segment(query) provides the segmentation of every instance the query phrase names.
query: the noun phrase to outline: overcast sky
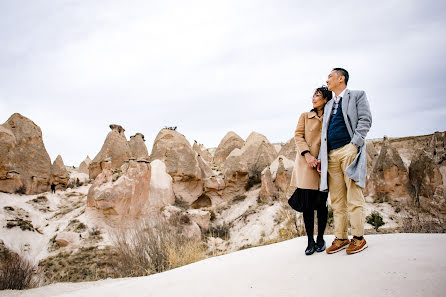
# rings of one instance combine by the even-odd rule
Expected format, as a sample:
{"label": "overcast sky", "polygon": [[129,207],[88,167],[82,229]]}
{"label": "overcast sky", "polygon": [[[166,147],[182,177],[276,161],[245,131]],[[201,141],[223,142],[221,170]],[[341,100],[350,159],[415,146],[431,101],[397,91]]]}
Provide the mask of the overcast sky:
{"label": "overcast sky", "polygon": [[315,88],[323,84],[332,67],[345,67],[350,73],[349,88],[366,90],[373,115],[373,124],[368,137],[421,135],[446,130],[446,58],[446,17],[444,1],[363,1],[242,1],[167,1],[92,1],[42,1],[0,0],[0,123],[5,122],[12,113],[18,112],[34,121],[42,129],[44,142],[52,161],[61,154],[66,165],[78,165],[88,154],[92,159],[99,151],[112,123],[123,125],[128,139],[137,132],[144,133],[149,153],[158,131],[165,126],[175,126],[192,143],[196,140],[208,147],[216,147],[227,132],[232,130],[245,139],[252,130],[263,134],[272,142],[285,142],[292,137],[300,114],[311,109],[311,97]]}

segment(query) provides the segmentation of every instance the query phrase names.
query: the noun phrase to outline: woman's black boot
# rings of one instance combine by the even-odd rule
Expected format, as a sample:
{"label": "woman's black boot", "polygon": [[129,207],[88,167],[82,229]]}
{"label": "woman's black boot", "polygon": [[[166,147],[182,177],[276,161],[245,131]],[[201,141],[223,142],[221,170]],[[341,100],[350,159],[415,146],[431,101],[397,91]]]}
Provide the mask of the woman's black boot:
{"label": "woman's black boot", "polygon": [[307,247],[305,251],[306,256],[307,255],[311,255],[315,252],[316,248],[316,244],[315,244],[314,240],[309,240],[308,246]]}

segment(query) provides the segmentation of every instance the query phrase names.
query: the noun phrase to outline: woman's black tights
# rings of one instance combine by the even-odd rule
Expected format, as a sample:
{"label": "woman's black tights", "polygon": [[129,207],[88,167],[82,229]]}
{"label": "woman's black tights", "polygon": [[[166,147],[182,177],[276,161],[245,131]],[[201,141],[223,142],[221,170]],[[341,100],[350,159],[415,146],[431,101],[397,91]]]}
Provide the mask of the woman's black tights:
{"label": "woman's black tights", "polygon": [[[320,203],[315,210],[317,211],[318,229],[317,241],[322,241],[326,226],[328,217],[328,210],[326,204]],[[307,210],[303,212],[303,217],[306,231],[308,238],[308,243],[314,243],[314,210]]]}

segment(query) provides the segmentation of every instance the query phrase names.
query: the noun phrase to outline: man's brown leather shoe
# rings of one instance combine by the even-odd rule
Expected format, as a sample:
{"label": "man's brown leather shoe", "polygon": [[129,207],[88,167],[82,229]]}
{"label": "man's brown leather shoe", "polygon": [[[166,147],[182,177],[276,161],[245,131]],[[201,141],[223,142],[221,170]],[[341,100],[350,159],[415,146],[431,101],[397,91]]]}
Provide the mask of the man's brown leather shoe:
{"label": "man's brown leather shoe", "polygon": [[348,247],[347,248],[347,254],[353,254],[358,253],[362,251],[368,247],[366,240],[363,237],[362,240],[361,240],[354,238],[352,238]]}
{"label": "man's brown leather shoe", "polygon": [[348,239],[343,240],[336,238],[335,239],[330,247],[326,249],[326,253],[328,254],[332,254],[340,251],[346,248],[349,244],[350,243]]}

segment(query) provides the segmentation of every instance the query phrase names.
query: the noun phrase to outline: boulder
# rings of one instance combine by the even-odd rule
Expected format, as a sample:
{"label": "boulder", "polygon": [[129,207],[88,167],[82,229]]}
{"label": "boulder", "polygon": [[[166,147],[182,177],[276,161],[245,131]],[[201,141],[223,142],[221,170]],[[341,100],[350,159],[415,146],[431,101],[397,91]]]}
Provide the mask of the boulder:
{"label": "boulder", "polygon": [[136,133],[136,134],[130,137],[129,146],[131,151],[132,157],[136,158],[137,159],[149,159],[149,156],[147,148],[144,142],[145,142],[144,135],[140,133]]}
{"label": "boulder", "polygon": [[17,192],[29,194],[35,194],[44,192],[49,190],[49,182],[51,170],[51,161],[43,142],[41,129],[34,122],[18,113],[14,113],[5,123],[0,126],[0,191],[3,192],[13,193]]}
{"label": "boulder", "polygon": [[210,152],[205,148],[203,144],[199,144],[196,140],[194,140],[193,149],[198,155],[202,157],[204,161],[206,161],[209,165],[212,161],[212,156]]}
{"label": "boulder", "polygon": [[279,195],[280,198],[284,198],[285,194],[286,194],[289,187],[290,187],[291,177],[294,166],[294,162],[288,159],[283,156],[279,156],[276,160],[278,161],[278,168],[276,172],[275,173],[274,179],[274,183],[277,189],[278,189]]}
{"label": "boulder", "polygon": [[51,170],[50,184],[54,184],[56,187],[56,189],[60,189],[62,190],[66,189],[70,178],[70,174],[66,168],[63,161],[61,156],[59,154],[52,165]]}
{"label": "boulder", "polygon": [[56,235],[55,240],[56,244],[57,244],[62,247],[64,247],[70,245],[74,245],[79,243],[79,233],[73,232],[61,232]]}
{"label": "boulder", "polygon": [[172,176],[173,182],[173,188],[176,199],[184,202],[190,205],[191,204],[200,197],[203,192],[204,181],[203,180],[203,172],[200,166],[200,162],[198,157],[184,136],[175,130],[164,128],[158,134],[154,142],[150,159],[152,161],[159,159],[165,163],[167,172]]}
{"label": "boulder", "polygon": [[80,166],[79,164],[78,172],[80,173],[89,174],[89,168],[88,170],[90,163],[91,165],[91,160],[88,155],[85,160],[81,162]]}
{"label": "boulder", "polygon": [[105,216],[112,216],[121,220],[129,218],[132,219],[138,216],[148,213],[149,207],[149,194],[151,179],[151,164],[146,160],[136,160],[132,158],[124,163],[118,171],[112,171],[112,162],[109,158],[103,161],[103,171],[98,175],[88,192],[87,201],[87,206],[96,209]]}
{"label": "boulder", "polygon": [[230,131],[224,137],[219,144],[214,154],[213,159],[214,164],[218,165],[222,164],[233,150],[237,148],[241,149],[244,143],[244,140],[234,132]]}
{"label": "boulder", "polygon": [[162,215],[166,220],[172,232],[177,232],[183,236],[187,238],[197,240],[201,240],[202,233],[200,227],[197,222],[198,220],[206,228],[206,215],[194,213],[190,214],[175,206],[170,205],[163,208]]}
{"label": "boulder", "polygon": [[102,163],[105,159],[110,158],[111,162],[112,169],[119,169],[123,164],[127,160],[131,157],[131,150],[124,133],[125,129],[121,126],[112,124],[110,127],[112,131],[109,132],[102,147],[100,151],[92,161],[89,167],[89,175],[90,179],[95,179],[98,175],[103,170]]}
{"label": "boulder", "polygon": [[196,223],[200,228],[203,232],[207,232],[209,229],[211,216],[209,211],[205,211],[196,209],[192,209],[187,211],[188,216],[190,217],[191,221]]}
{"label": "boulder", "polygon": [[407,196],[409,193],[409,174],[397,150],[393,148],[386,136],[384,138],[380,153],[377,159],[367,184],[368,195],[382,196],[392,198]]}

